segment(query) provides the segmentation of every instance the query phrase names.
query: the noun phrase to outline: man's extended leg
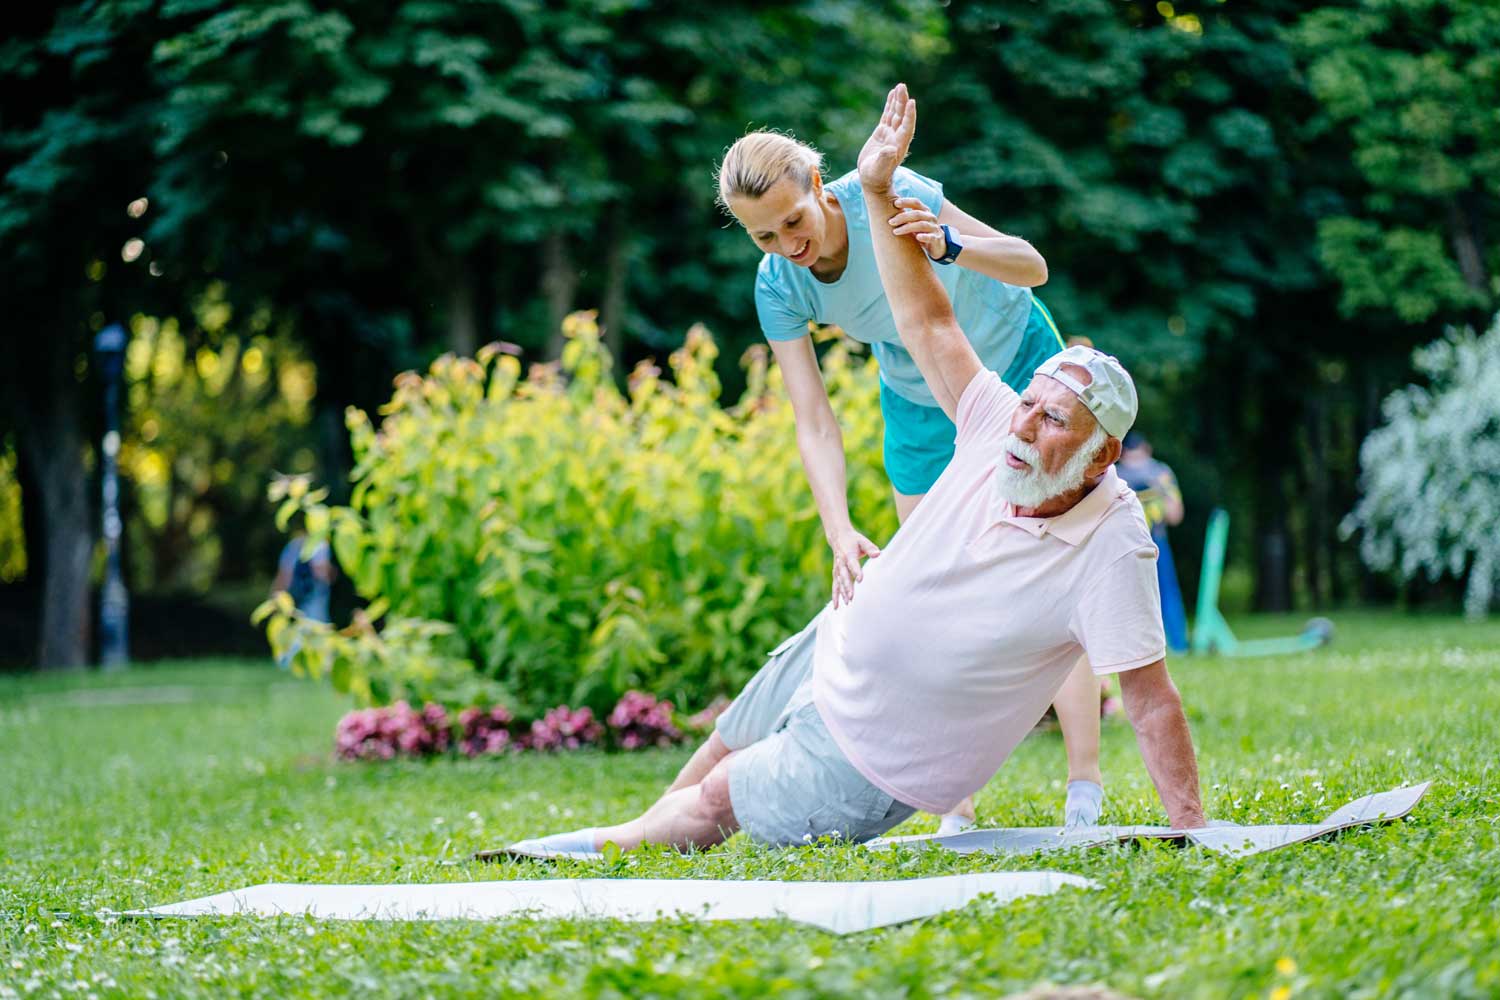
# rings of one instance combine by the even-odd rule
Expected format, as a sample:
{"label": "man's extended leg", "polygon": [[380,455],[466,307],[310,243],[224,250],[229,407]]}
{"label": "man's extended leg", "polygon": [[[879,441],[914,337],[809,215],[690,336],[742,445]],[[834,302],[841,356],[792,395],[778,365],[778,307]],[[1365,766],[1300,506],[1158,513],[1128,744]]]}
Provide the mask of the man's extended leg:
{"label": "man's extended leg", "polygon": [[611,841],[629,851],[643,843],[669,844],[679,849],[710,847],[719,843],[740,828],[731,804],[729,785],[729,766],[734,757],[733,753],[727,753],[700,782],[669,791],[638,818],[625,823],[596,829],[595,835],[598,845]]}
{"label": "man's extended leg", "polygon": [[608,839],[627,849],[644,842],[704,846],[717,843],[740,827],[729,805],[727,766],[734,748],[746,748],[779,730],[788,715],[788,704],[810,676],[817,618],[806,628],[787,639],[769,654],[768,661],[716,722],[715,730],[693,755],[661,798],[638,819],[606,828],[589,828],[519,842],[512,847],[533,851],[594,852]]}
{"label": "man's extended leg", "polygon": [[513,848],[544,852],[590,852],[600,850],[605,842],[613,842],[627,851],[645,843],[668,844],[680,849],[708,847],[720,843],[739,828],[730,800],[728,769],[734,754],[727,753],[708,772],[701,782],[669,791],[637,818],[618,825],[582,829],[519,842]]}
{"label": "man's extended leg", "polygon": [[1065,825],[1097,825],[1103,801],[1102,774],[1099,763],[1100,741],[1100,691],[1099,684],[1086,658],[1080,658],[1053,701],[1063,735],[1069,768],[1068,794],[1065,806]]}

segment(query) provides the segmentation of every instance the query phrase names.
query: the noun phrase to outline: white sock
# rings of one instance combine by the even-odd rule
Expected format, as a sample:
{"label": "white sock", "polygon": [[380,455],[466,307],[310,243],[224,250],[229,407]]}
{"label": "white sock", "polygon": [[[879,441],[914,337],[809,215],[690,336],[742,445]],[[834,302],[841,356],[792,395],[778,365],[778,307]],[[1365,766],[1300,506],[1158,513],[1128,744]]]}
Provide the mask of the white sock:
{"label": "white sock", "polygon": [[975,826],[975,820],[958,813],[950,813],[941,817],[937,836],[949,836],[963,832]]}
{"label": "white sock", "polygon": [[1065,827],[1098,825],[1105,791],[1100,784],[1085,780],[1068,781],[1065,808]]}
{"label": "white sock", "polygon": [[586,828],[579,830],[554,834],[538,838],[519,841],[511,847],[518,849],[542,853],[596,853],[600,849],[596,842],[596,828]]}

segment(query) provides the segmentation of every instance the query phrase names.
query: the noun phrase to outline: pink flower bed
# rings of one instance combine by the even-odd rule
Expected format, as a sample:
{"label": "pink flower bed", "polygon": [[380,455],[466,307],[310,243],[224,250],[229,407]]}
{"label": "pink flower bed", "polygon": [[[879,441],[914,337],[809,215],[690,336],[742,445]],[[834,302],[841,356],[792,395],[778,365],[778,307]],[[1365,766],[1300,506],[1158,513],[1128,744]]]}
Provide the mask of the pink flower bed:
{"label": "pink flower bed", "polygon": [[442,706],[429,703],[419,711],[403,701],[390,706],[351,711],[337,724],[336,754],[344,760],[389,760],[398,757],[420,757],[444,753],[452,749],[470,758],[526,751],[558,751],[598,745],[632,751],[651,746],[664,747],[683,742],[690,734],[709,728],[728,702],[717,701],[678,726],[672,703],[635,690],[626,693],[602,723],[589,708],[556,707],[528,723],[517,719],[503,706],[465,708],[454,717]]}
{"label": "pink flower bed", "polygon": [[661,701],[641,692],[629,691],[622,697],[608,717],[609,726],[616,734],[621,749],[632,750],[654,745],[664,747],[682,741],[682,733],[673,723],[673,704],[669,701]]}

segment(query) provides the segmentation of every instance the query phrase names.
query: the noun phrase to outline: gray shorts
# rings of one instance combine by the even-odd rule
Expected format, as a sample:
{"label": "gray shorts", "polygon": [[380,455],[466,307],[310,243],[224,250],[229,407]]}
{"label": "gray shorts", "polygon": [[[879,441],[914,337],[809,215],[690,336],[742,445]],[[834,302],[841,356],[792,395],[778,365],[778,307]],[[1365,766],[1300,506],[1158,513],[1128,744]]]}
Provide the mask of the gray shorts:
{"label": "gray shorts", "polygon": [[858,772],[836,745],[812,700],[812,665],[818,619],[774,649],[763,667],[717,721],[717,729],[726,746],[739,752],[728,764],[731,802],[737,821],[752,839],[771,846],[799,844],[830,834],[860,842],[883,834],[917,811],[880,790]]}

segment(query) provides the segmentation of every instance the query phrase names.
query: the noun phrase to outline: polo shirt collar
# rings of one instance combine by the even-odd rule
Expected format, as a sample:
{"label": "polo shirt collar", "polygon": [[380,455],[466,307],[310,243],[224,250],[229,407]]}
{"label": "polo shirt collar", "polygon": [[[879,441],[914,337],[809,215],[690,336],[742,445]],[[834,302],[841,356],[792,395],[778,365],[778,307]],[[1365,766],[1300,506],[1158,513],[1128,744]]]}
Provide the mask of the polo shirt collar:
{"label": "polo shirt collar", "polygon": [[1119,479],[1112,464],[1095,487],[1073,507],[1057,516],[1046,518],[1015,516],[1013,506],[1006,502],[1003,507],[1006,512],[1000,520],[1018,526],[1038,538],[1049,533],[1075,547],[1081,545],[1092,533],[1109,510],[1115,496],[1119,491]]}

